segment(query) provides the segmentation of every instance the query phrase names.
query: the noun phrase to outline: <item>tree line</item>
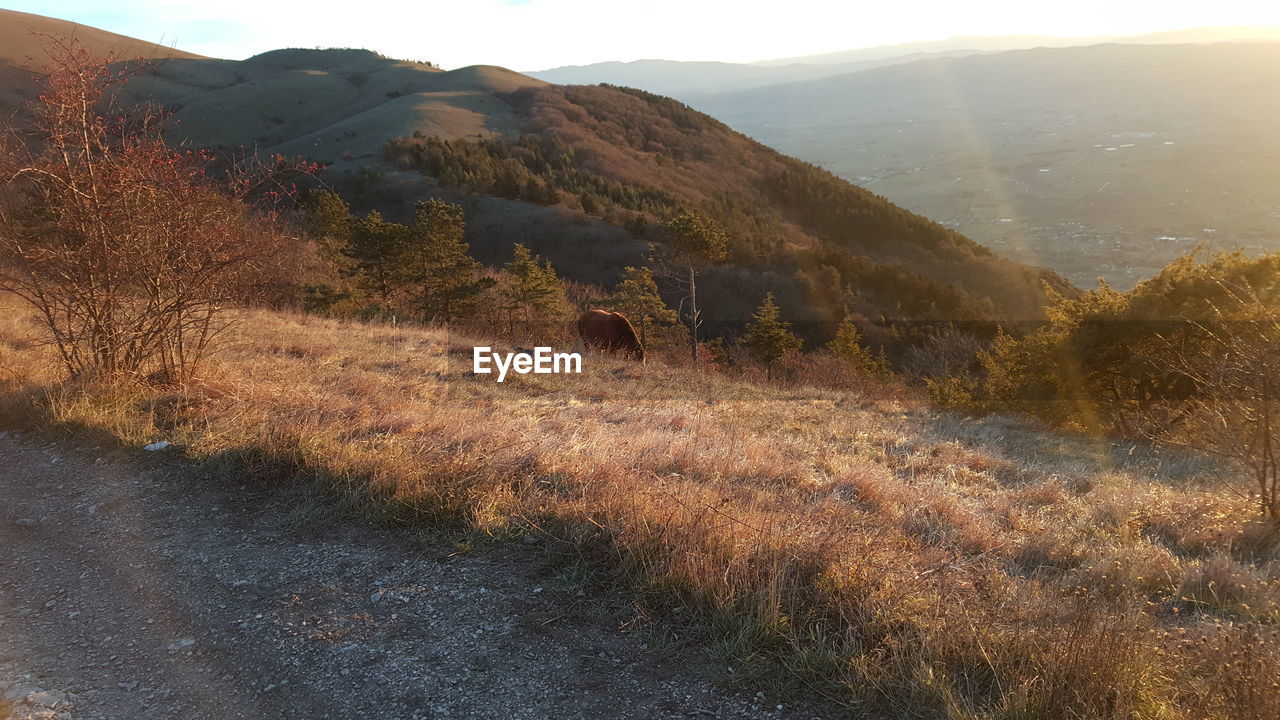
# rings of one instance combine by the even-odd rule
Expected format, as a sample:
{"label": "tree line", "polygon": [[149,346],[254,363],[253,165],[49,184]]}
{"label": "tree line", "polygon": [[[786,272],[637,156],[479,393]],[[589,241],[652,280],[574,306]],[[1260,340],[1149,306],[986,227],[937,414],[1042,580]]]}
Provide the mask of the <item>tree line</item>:
{"label": "tree line", "polygon": [[[495,272],[471,257],[465,238],[465,219],[463,207],[434,198],[416,204],[412,225],[387,221],[375,209],[362,217],[353,215],[348,204],[330,190],[317,188],[302,198],[303,225],[332,263],[334,282],[309,285],[306,289],[311,310],[411,319],[431,323],[505,325],[510,330],[565,325],[572,307],[565,284],[550,263],[519,243],[512,244],[511,259]],[[666,340],[674,327],[684,327],[690,361],[697,363],[706,338],[699,336],[703,314],[698,305],[697,282],[704,269],[725,259],[728,235],[710,219],[684,212],[662,225],[664,242],[652,247],[651,266],[625,267],[611,293],[593,298],[591,304],[621,312],[636,326],[642,346],[648,349],[655,334]],[[741,338],[741,346],[772,375],[776,364],[789,354],[800,352],[803,342],[783,319],[772,292],[762,300]],[[829,349],[861,369],[881,373],[888,367],[863,346],[856,326],[846,319],[837,329]],[[668,306],[660,293],[659,279],[679,291],[683,299],[679,310]]]}

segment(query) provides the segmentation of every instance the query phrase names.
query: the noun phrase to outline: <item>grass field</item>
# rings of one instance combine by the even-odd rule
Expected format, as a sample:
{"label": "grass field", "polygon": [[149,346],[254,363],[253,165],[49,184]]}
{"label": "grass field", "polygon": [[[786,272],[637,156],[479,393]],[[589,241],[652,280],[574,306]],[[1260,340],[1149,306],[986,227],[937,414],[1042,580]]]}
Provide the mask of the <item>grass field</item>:
{"label": "grass field", "polygon": [[1275,718],[1280,714],[1280,569],[1274,533],[1257,523],[1235,477],[1205,460],[1044,431],[1014,418],[975,420],[933,411],[902,388],[863,392],[761,385],[703,370],[587,357],[582,376],[523,376],[501,383],[466,372],[472,345],[502,342],[430,329],[367,325],[289,314],[249,312],[198,384],[182,387],[66,384],[26,314],[7,302],[0,317],[4,423],[131,450],[160,439],[174,443],[186,481],[312,482],[314,503],[298,515],[446,525],[501,540],[539,533],[576,573],[630,588],[645,616],[633,628],[657,644],[674,629],[711,650],[729,682],[822,695],[868,716],[979,718]]}

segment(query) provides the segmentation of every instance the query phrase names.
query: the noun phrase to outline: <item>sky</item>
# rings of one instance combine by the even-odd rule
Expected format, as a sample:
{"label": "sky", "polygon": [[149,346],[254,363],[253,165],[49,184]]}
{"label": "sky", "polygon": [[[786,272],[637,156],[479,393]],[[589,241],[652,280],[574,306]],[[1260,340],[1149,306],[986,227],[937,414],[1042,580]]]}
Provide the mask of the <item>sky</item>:
{"label": "sky", "polygon": [[238,59],[280,47],[364,47],[396,58],[432,61],[448,69],[474,64],[494,64],[525,71],[611,60],[661,59],[742,62],[838,51],[853,48],[973,35],[1037,34],[1070,37],[1126,35],[1194,27],[1232,25],[1280,25],[1280,0],[883,0],[842,2],[835,0],[631,0],[455,0],[451,2],[370,0],[292,2],[257,0],[0,0],[0,7],[56,17],[214,57]]}

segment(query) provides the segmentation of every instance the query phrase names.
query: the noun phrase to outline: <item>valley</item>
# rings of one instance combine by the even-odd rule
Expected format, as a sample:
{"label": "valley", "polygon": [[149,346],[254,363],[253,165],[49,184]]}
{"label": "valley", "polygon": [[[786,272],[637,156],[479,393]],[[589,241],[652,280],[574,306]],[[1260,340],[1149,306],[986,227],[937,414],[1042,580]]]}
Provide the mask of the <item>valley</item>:
{"label": "valley", "polygon": [[[1180,254],[1202,245],[1211,249],[1275,250],[1280,226],[1280,149],[1270,120],[1280,108],[1280,43],[1243,41],[1190,44],[1197,36],[1186,34],[1165,38],[1182,44],[1134,41],[968,53],[961,57],[903,57],[883,65],[827,77],[735,87],[730,81],[718,90],[673,88],[675,96],[773,148],[814,163],[1018,261],[1049,267],[1087,288],[1101,276],[1117,287],[1131,287]],[[645,73],[638,67],[625,79],[641,87],[665,87],[671,71]],[[614,81],[610,67],[599,67],[591,74],[580,68],[573,77],[580,82]]]}

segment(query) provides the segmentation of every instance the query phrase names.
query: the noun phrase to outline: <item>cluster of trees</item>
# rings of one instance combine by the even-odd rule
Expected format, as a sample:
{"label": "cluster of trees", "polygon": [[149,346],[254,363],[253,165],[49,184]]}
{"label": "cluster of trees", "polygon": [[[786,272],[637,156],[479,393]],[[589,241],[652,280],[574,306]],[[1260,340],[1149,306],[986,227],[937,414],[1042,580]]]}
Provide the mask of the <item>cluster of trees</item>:
{"label": "cluster of trees", "polygon": [[[526,125],[546,137],[561,138],[574,147],[578,165],[630,183],[667,190],[688,209],[709,217],[732,233],[731,261],[749,267],[798,269],[815,265],[813,254],[839,255],[863,261],[852,266],[839,262],[826,262],[844,274],[843,283],[857,283],[880,274],[893,275],[886,284],[910,284],[908,291],[875,299],[890,304],[873,310],[889,310],[897,298],[923,295],[947,319],[992,317],[978,305],[987,300],[998,317],[1034,317],[1045,300],[1045,282],[1064,294],[1072,289],[1061,276],[1006,261],[967,238],[893,204],[814,165],[783,156],[677,101],[636,90],[606,86],[523,88],[507,98]],[[968,301],[956,307],[946,298],[959,290]],[[908,280],[897,269],[913,274]]]}
{"label": "cluster of trees", "polygon": [[584,169],[578,161],[574,149],[558,138],[524,134],[512,141],[497,139],[477,140],[444,140],[418,132],[413,137],[393,140],[384,146],[384,157],[400,166],[414,169],[436,179],[442,186],[459,188],[471,192],[546,205],[553,205],[574,197],[583,211],[594,216],[627,211],[662,215],[671,212],[678,204],[670,194],[657,189],[621,182]]}
{"label": "cluster of trees", "polygon": [[[449,140],[419,135],[390,142],[383,148],[386,159],[425,174],[445,187],[546,205],[565,204],[627,228],[638,237],[645,237],[660,224],[689,212],[707,218],[726,231],[725,261],[758,273],[787,273],[796,280],[789,289],[770,281],[800,316],[836,322],[845,303],[838,291],[853,284],[860,289],[859,305],[871,317],[919,320],[970,320],[995,317],[1035,318],[1045,299],[1044,283],[1067,295],[1074,289],[1053,273],[1033,271],[997,257],[971,240],[900,208],[817,167],[781,156],[677,101],[630,89],[603,86],[534,88],[514,92],[507,98],[529,131],[515,139]],[[815,273],[837,273],[836,296],[797,297],[796,286]],[[732,314],[744,318],[752,308],[740,305]]]}
{"label": "cluster of trees", "polygon": [[[322,244],[334,264],[339,285],[316,285],[309,288],[313,308],[415,318],[423,321],[504,326],[514,335],[517,328],[545,328],[549,324],[565,325],[571,309],[565,285],[549,262],[534,255],[524,245],[514,244],[510,260],[497,272],[488,270],[470,256],[464,239],[465,219],[462,207],[435,198],[417,203],[410,226],[387,221],[376,210],[357,218],[341,198],[329,190],[313,190],[303,200],[306,230]],[[705,339],[701,337],[702,315],[698,299],[698,279],[707,268],[726,259],[729,235],[708,217],[681,212],[663,225],[664,244],[653,246],[652,266],[626,267],[611,294],[583,303],[622,311],[638,329],[642,345],[649,349],[653,340],[670,343],[683,333],[691,360],[696,363]],[[772,377],[779,361],[800,351],[804,343],[783,320],[773,292],[767,294],[741,338],[740,347]],[[868,353],[855,326],[847,319],[839,326],[829,347],[834,355],[861,373],[884,375],[888,364]],[[678,310],[672,309],[663,299],[659,281],[682,297]],[[683,325],[682,333],[669,332]]]}
{"label": "cluster of trees", "polygon": [[463,235],[465,227],[462,208],[434,199],[418,203],[415,209],[413,225],[404,225],[387,221],[375,210],[360,218],[353,217],[347,204],[330,190],[314,190],[303,199],[307,229],[324,243],[327,250],[342,258],[341,271],[366,296],[374,300],[380,313],[418,316],[427,320],[449,322],[471,313],[482,294],[496,283],[484,274],[482,265],[470,256]]}
{"label": "cluster of trees", "polygon": [[308,286],[310,308],[337,312],[358,310],[361,314],[409,318],[440,323],[505,320],[509,328],[564,320],[569,308],[564,285],[549,262],[535,256],[522,244],[513,245],[512,258],[499,274],[489,270],[471,256],[465,239],[465,217],[463,207],[435,198],[416,203],[412,225],[387,221],[376,209],[361,217],[353,216],[348,205],[332,191],[317,188],[303,197],[304,221],[308,233],[320,243],[334,267],[335,282]]}
{"label": "cluster of trees", "polygon": [[1039,417],[1055,424],[1205,451],[1234,460],[1253,471],[1261,510],[1280,520],[1280,315],[1280,253],[1251,259],[1239,252],[1219,254],[1205,260],[1186,255],[1126,293],[1104,285],[1077,298],[1058,297],[1045,327],[1022,335],[1001,334],[990,348],[978,353],[979,372],[929,380],[930,391],[938,402],[979,411],[1012,411]]}
{"label": "cluster of trees", "polygon": [[[741,340],[742,346],[748,350],[754,358],[765,366],[767,379],[772,380],[776,365],[786,357],[799,352],[805,343],[791,331],[791,324],[781,320],[781,313],[772,293],[768,293],[752,317]],[[856,325],[848,318],[843,318],[836,327],[834,336],[824,347],[842,365],[860,375],[869,378],[884,379],[892,376],[892,372],[883,354],[876,356],[868,350]]]}

